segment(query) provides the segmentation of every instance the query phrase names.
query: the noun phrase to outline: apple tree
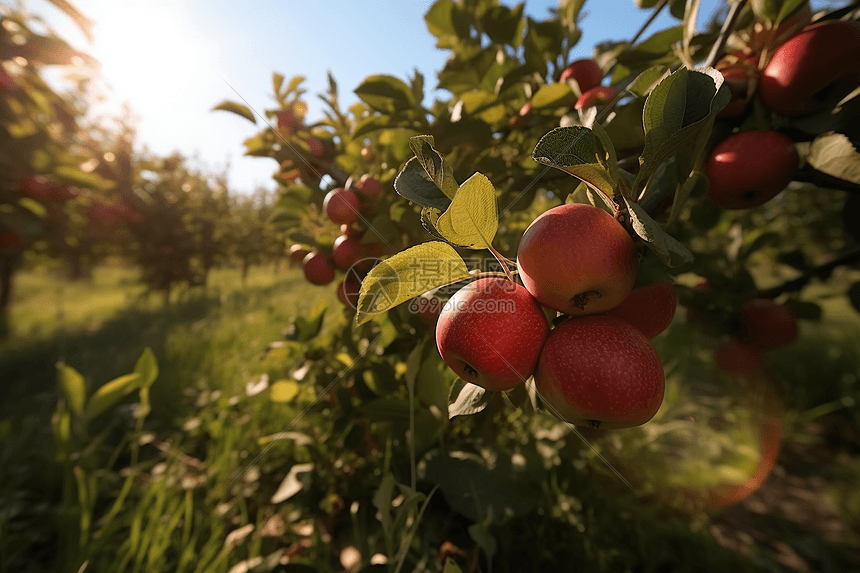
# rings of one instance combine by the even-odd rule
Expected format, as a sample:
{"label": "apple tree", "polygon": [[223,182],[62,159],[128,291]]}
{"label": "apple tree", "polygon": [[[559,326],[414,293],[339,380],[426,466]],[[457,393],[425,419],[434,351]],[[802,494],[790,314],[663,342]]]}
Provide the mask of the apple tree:
{"label": "apple tree", "polygon": [[[312,123],[306,117],[301,77],[273,76],[276,107],[265,111],[263,130],[244,142],[247,155],[275,158],[279,195],[273,219],[294,243],[310,283],[337,285],[343,313],[318,309],[297,318],[269,353],[317,395],[331,429],[343,439],[343,459],[314,458],[316,473],[347,478],[345,467],[383,467],[380,488],[371,494],[348,487],[332,490],[348,506],[377,508],[381,529],[360,541],[365,565],[372,545],[401,563],[447,541],[449,521],[424,510],[438,487],[450,509],[465,518],[471,543],[492,563],[520,563],[502,527],[535,510],[555,515],[558,497],[541,495],[562,482],[581,491],[574,505],[594,508],[622,491],[592,481],[602,473],[665,504],[709,510],[739,502],[759,487],[775,464],[784,432],[783,408],[807,406],[791,386],[781,386],[766,353],[798,342],[801,321],[821,320],[823,298],[836,296],[860,309],[856,222],[859,157],[856,151],[860,30],[856,6],[813,13],[806,1],[729,2],[706,29],[699,25],[698,2],[634,2],[658,12],[668,7],[678,24],[645,37],[599,43],[590,59],[571,61],[570,52],[579,40],[583,1],[562,0],[549,18],[540,21],[495,0],[437,1],[424,16],[438,47],[451,53],[435,84],[449,96],[425,105],[425,80],[418,72],[406,79],[373,74],[353,90],[360,101],[343,110],[336,82],[330,76],[323,117]],[[423,541],[411,543],[416,529],[391,527],[410,516],[427,521]],[[612,451],[615,464],[596,465],[589,439],[601,440],[601,451]],[[853,391],[835,379],[819,397],[832,400]],[[250,109],[229,100],[215,107],[257,121]],[[598,550],[591,562],[605,568],[612,557]],[[804,288],[815,279],[826,283],[825,295]],[[429,310],[433,302],[450,299],[444,309]],[[359,452],[363,464],[343,464]]]}

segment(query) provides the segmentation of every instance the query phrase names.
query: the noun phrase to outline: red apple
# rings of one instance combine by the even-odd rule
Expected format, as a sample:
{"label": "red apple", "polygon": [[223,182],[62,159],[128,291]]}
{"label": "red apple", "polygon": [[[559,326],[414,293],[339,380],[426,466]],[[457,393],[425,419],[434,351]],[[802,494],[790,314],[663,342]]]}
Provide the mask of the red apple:
{"label": "red apple", "polygon": [[358,219],[361,206],[359,199],[353,191],[342,188],[337,188],[329,192],[324,199],[323,208],[331,221],[337,224],[349,224]]}
{"label": "red apple", "polygon": [[564,82],[570,79],[576,80],[581,93],[585,93],[591,89],[599,85],[603,76],[603,72],[595,61],[591,59],[583,59],[575,61],[566,67],[560,74],[559,81]]}
{"label": "red apple", "polygon": [[361,228],[357,227],[353,224],[342,224],[340,229],[342,235],[346,235],[347,237],[352,238],[357,240],[362,238],[366,232],[367,228]]}
{"label": "red apple", "polygon": [[665,385],[663,368],[657,353],[641,332],[623,320],[607,316],[587,316],[570,318],[560,323],[547,337],[534,376],[537,391],[551,413],[562,420],[580,426],[605,429],[625,428],[644,424],[656,414],[662,403]]}
{"label": "red apple", "polygon": [[4,68],[0,65],[0,93],[8,93],[13,91],[18,88],[17,84],[12,76],[8,74]]}
{"label": "red apple", "polygon": [[329,284],[334,280],[335,274],[335,270],[331,265],[323,253],[309,253],[303,260],[303,270],[306,278],[310,283],[320,286]]}
{"label": "red apple", "polygon": [[355,278],[348,276],[339,284],[337,294],[339,299],[344,305],[356,310],[361,286],[361,281]]}
{"label": "red apple", "polygon": [[19,190],[22,195],[40,202],[48,201],[51,197],[56,183],[47,177],[40,175],[31,174],[23,176],[19,182]]}
{"label": "red apple", "polygon": [[337,268],[344,270],[349,268],[361,259],[364,258],[365,250],[359,240],[345,235],[341,235],[335,240],[332,250],[332,256]]}
{"label": "red apple", "polygon": [[725,55],[714,67],[723,75],[725,83],[732,94],[732,98],[727,106],[717,113],[717,118],[731,118],[739,116],[744,112],[749,102],[750,96],[755,90],[760,74],[758,67],[759,56],[756,54],[750,55],[738,50]]}
{"label": "red apple", "polygon": [[617,89],[613,87],[597,86],[583,93],[574,105],[574,109],[579,109],[602,105],[613,102],[619,93]]}
{"label": "red apple", "polygon": [[277,119],[277,125],[280,130],[291,133],[302,125],[302,118],[296,115],[292,109],[286,109],[277,113],[276,117]]}
{"label": "red apple", "polygon": [[809,2],[805,2],[792,14],[775,27],[769,27],[765,22],[758,22],[754,24],[749,44],[750,49],[756,53],[760,53],[767,48],[771,52],[778,46],[796,34],[811,22],[812,14]]}
{"label": "red apple", "polygon": [[728,340],[721,343],[714,351],[714,360],[718,369],[728,374],[736,376],[747,376],[760,372],[764,365],[764,361],[758,349],[753,345],[743,342],[732,340]]}
{"label": "red apple", "polygon": [[448,366],[464,380],[492,391],[510,390],[520,384],[532,375],[549,328],[548,322],[541,308],[523,287],[505,279],[497,278],[483,278],[473,282],[459,290],[445,305],[439,317],[436,328],[436,342],[441,356]]}
{"label": "red apple", "polygon": [[324,148],[322,143],[318,138],[310,137],[306,142],[309,148],[311,155],[316,158],[322,158],[324,155]]}
{"label": "red apple", "polygon": [[298,244],[295,244],[290,247],[289,252],[289,256],[291,261],[299,263],[311,252],[303,246]]}
{"label": "red apple", "polygon": [[632,289],[636,276],[637,257],[634,243],[624,228],[607,212],[587,204],[565,204],[546,211],[534,220],[524,233],[519,246],[517,261],[521,279],[526,288],[542,305],[570,315],[583,315],[604,312],[620,304]]}
{"label": "red apple", "polygon": [[782,191],[792,179],[798,166],[799,158],[794,144],[788,137],[777,131],[744,131],[731,135],[714,148],[707,162],[706,173],[709,180],[708,196],[715,205],[727,209],[744,209],[758,206],[770,200]]}
{"label": "red apple", "polygon": [[653,338],[665,330],[671,323],[676,310],[676,298],[673,283],[656,283],[633,289],[627,297],[616,307],[606,312],[605,315],[619,318],[635,327],[649,339]]}
{"label": "red apple", "polygon": [[380,181],[374,177],[366,174],[361,177],[356,185],[356,190],[363,195],[369,198],[374,199],[378,198],[382,191],[382,186]]}
{"label": "red apple", "polygon": [[798,326],[796,318],[793,312],[789,307],[776,303],[769,299],[759,298],[748,301],[743,307],[741,313],[741,320],[750,342],[762,349],[774,349],[784,347],[796,340],[798,333]]}
{"label": "red apple", "polygon": [[[817,23],[807,27],[779,47],[764,70],[760,87],[761,100],[770,109],[780,114],[790,116],[802,115],[816,110],[821,95],[835,99],[850,92],[860,83],[860,25],[854,22],[831,21]],[[836,90],[838,94],[828,93]]]}

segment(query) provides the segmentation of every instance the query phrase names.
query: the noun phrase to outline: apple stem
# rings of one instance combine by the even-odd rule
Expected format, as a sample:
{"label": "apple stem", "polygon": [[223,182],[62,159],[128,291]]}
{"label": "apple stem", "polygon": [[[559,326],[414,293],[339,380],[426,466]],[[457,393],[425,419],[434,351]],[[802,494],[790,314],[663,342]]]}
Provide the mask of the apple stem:
{"label": "apple stem", "polygon": [[741,11],[747,3],[747,0],[740,0],[732,5],[725,21],[722,27],[717,41],[712,48],[704,65],[706,67],[713,67],[722,54],[729,36],[732,32]]}
{"label": "apple stem", "polygon": [[488,248],[494,256],[501,266],[507,278],[512,282],[514,282],[513,276],[508,265],[511,261],[502,255],[490,244]]}

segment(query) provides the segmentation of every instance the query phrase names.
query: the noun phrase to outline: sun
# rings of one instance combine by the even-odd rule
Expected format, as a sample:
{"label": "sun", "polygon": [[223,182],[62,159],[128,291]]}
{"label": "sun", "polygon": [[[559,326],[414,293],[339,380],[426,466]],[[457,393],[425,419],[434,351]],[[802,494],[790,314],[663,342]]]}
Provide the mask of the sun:
{"label": "sun", "polygon": [[191,18],[184,12],[180,3],[98,0],[88,9],[96,23],[92,53],[101,64],[101,75],[117,99],[128,102],[135,111],[145,117],[175,112],[177,102],[200,86],[201,81],[211,81],[210,48],[206,39],[191,23]]}

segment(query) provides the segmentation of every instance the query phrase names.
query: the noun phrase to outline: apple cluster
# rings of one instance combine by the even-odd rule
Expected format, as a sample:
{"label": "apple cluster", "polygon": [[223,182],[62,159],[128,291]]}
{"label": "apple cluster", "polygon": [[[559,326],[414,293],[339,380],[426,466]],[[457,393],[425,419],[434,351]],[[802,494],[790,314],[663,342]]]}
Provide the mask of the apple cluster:
{"label": "apple cluster", "polygon": [[711,322],[707,316],[708,312],[721,314],[719,321],[730,325],[731,334],[722,338],[714,350],[714,360],[718,369],[733,376],[749,376],[760,372],[764,366],[763,352],[784,348],[796,340],[799,332],[798,321],[790,307],[767,298],[755,297],[747,300],[741,304],[739,310],[724,312],[713,302],[714,290],[704,279],[691,289],[692,297],[686,302],[689,321],[707,332],[716,333],[721,332],[726,329],[721,327],[711,332]]}
{"label": "apple cluster", "polygon": [[[750,123],[743,121],[755,107],[750,104],[756,96],[761,105],[757,108],[788,118],[810,115],[831,108],[860,84],[860,25],[856,22],[829,20],[811,24],[812,14],[809,3],[804,3],[796,12],[778,26],[769,28],[759,21],[754,24],[744,48],[730,52],[716,64],[732,94],[731,102],[719,113],[718,117],[735,121],[741,128],[718,143],[710,153],[705,168],[709,183],[708,197],[713,204],[724,209],[747,209],[761,205],[777,196],[792,180],[799,166],[799,157],[794,141],[781,131],[766,128],[768,118],[760,117]],[[755,128],[743,129],[752,124]]]}
{"label": "apple cluster", "polygon": [[350,179],[345,186],[330,190],[323,201],[323,209],[328,219],[333,223],[340,226],[340,234],[334,241],[330,250],[317,249],[300,244],[293,244],[288,251],[292,262],[301,263],[305,277],[311,284],[320,286],[327,285],[334,281],[338,270],[347,271],[345,278],[338,284],[338,297],[344,305],[356,308],[362,278],[370,269],[374,260],[383,254],[381,243],[363,241],[367,231],[364,215],[368,214],[372,204],[382,194],[382,183],[376,178],[366,174],[354,181]]}
{"label": "apple cluster", "polygon": [[[521,237],[516,264],[522,285],[501,277],[482,277],[459,290],[444,306],[436,326],[436,344],[444,362],[463,379],[491,391],[509,391],[533,376],[537,391],[547,408],[557,417],[574,425],[608,429],[641,425],[653,418],[663,401],[664,374],[661,362],[649,340],[667,328],[672,320],[676,306],[674,287],[669,283],[654,283],[634,288],[637,276],[637,249],[626,229],[610,213],[587,204],[566,204],[546,211],[534,220]],[[547,315],[556,316],[552,329]]]}

